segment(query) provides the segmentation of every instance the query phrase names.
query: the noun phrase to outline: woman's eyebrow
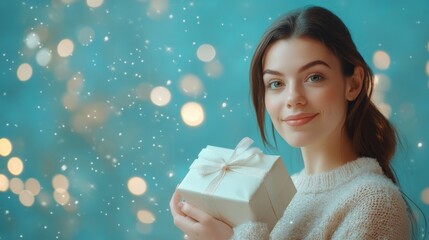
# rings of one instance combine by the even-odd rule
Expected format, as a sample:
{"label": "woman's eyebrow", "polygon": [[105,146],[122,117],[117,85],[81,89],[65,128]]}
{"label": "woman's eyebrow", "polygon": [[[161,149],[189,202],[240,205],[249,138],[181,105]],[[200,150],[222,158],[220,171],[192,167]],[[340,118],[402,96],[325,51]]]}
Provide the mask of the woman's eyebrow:
{"label": "woman's eyebrow", "polygon": [[301,67],[298,71],[299,72],[300,72],[304,71],[314,66],[319,65],[323,65],[329,68],[331,68],[330,65],[325,62],[321,60],[316,60],[311,62],[310,62]]}
{"label": "woman's eyebrow", "polygon": [[[326,68],[331,68],[329,64],[321,60],[317,60],[310,62],[302,66],[298,71],[298,72],[302,72],[314,66],[318,65],[322,65],[328,67]],[[280,76],[284,76],[281,72],[273,70],[267,69],[263,71],[263,75],[267,74]]]}
{"label": "woman's eyebrow", "polygon": [[263,75],[268,74],[272,75],[283,76],[283,74],[279,72],[274,70],[267,69],[263,71]]}

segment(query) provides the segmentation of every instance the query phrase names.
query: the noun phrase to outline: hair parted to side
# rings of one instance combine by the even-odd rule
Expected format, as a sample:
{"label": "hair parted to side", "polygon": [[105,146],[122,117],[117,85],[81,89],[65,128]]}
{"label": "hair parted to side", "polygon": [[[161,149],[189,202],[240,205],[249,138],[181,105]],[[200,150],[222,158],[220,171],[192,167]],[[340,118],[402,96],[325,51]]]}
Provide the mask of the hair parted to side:
{"label": "hair parted to side", "polygon": [[322,42],[340,61],[344,76],[349,76],[353,75],[355,67],[359,66],[363,68],[364,72],[364,77],[361,91],[355,100],[348,103],[346,118],[344,127],[352,142],[353,147],[359,156],[371,157],[377,159],[386,176],[396,183],[396,178],[390,166],[390,162],[395,152],[397,141],[397,136],[394,128],[373,103],[371,99],[374,81],[372,71],[361,55],[358,51],[352,39],[350,32],[341,19],[327,9],[313,6],[301,9],[293,12],[280,18],[267,29],[255,51],[252,61],[250,71],[250,76],[251,94],[254,107],[261,136],[265,144],[268,143],[265,127],[265,87],[263,81],[263,61],[267,48],[277,40],[298,37],[304,37],[313,39]]}

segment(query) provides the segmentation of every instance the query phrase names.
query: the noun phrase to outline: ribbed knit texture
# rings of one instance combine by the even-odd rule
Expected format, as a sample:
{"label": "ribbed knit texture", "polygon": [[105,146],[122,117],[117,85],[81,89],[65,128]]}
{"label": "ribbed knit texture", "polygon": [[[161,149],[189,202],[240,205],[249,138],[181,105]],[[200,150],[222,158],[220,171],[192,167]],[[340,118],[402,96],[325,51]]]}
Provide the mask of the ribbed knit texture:
{"label": "ribbed knit texture", "polygon": [[398,188],[382,172],[381,168],[376,160],[371,158],[360,158],[328,172],[312,175],[308,175],[303,171],[291,177],[298,191],[287,208],[283,216],[270,233],[265,224],[250,222],[235,227],[233,239],[239,240],[284,239],[387,239],[397,240],[409,239],[409,223],[406,205]]}

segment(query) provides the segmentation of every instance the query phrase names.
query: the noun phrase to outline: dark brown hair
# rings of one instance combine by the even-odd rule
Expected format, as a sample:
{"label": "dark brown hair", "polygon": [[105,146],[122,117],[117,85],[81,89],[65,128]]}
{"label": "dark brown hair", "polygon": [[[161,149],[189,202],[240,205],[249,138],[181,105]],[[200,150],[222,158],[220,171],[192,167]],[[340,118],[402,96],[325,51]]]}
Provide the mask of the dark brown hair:
{"label": "dark brown hair", "polygon": [[257,118],[260,133],[264,143],[268,143],[265,127],[265,88],[262,77],[263,67],[263,61],[267,48],[272,44],[278,40],[296,37],[304,37],[313,39],[321,42],[340,60],[343,76],[349,76],[353,75],[355,67],[359,66],[363,68],[364,74],[362,89],[356,99],[348,103],[347,113],[344,127],[352,142],[353,147],[359,156],[371,157],[377,159],[386,176],[396,183],[396,178],[390,166],[390,162],[395,152],[397,141],[397,137],[395,129],[377,108],[371,100],[372,93],[374,82],[373,74],[370,68],[358,51],[352,39],[350,32],[343,22],[334,14],[328,10],[321,7],[308,7],[291,13],[280,18],[265,32],[254,54],[251,65],[250,73],[251,95]]}

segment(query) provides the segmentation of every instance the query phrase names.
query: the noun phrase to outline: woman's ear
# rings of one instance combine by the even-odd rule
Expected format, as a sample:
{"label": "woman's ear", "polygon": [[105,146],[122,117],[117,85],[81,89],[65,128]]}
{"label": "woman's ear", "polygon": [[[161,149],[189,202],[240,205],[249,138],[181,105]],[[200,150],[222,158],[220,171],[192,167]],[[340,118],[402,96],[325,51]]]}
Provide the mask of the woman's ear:
{"label": "woman's ear", "polygon": [[347,77],[346,82],[346,99],[349,101],[354,101],[362,90],[363,81],[364,77],[364,72],[362,67],[360,66],[356,66],[354,70],[353,76]]}

